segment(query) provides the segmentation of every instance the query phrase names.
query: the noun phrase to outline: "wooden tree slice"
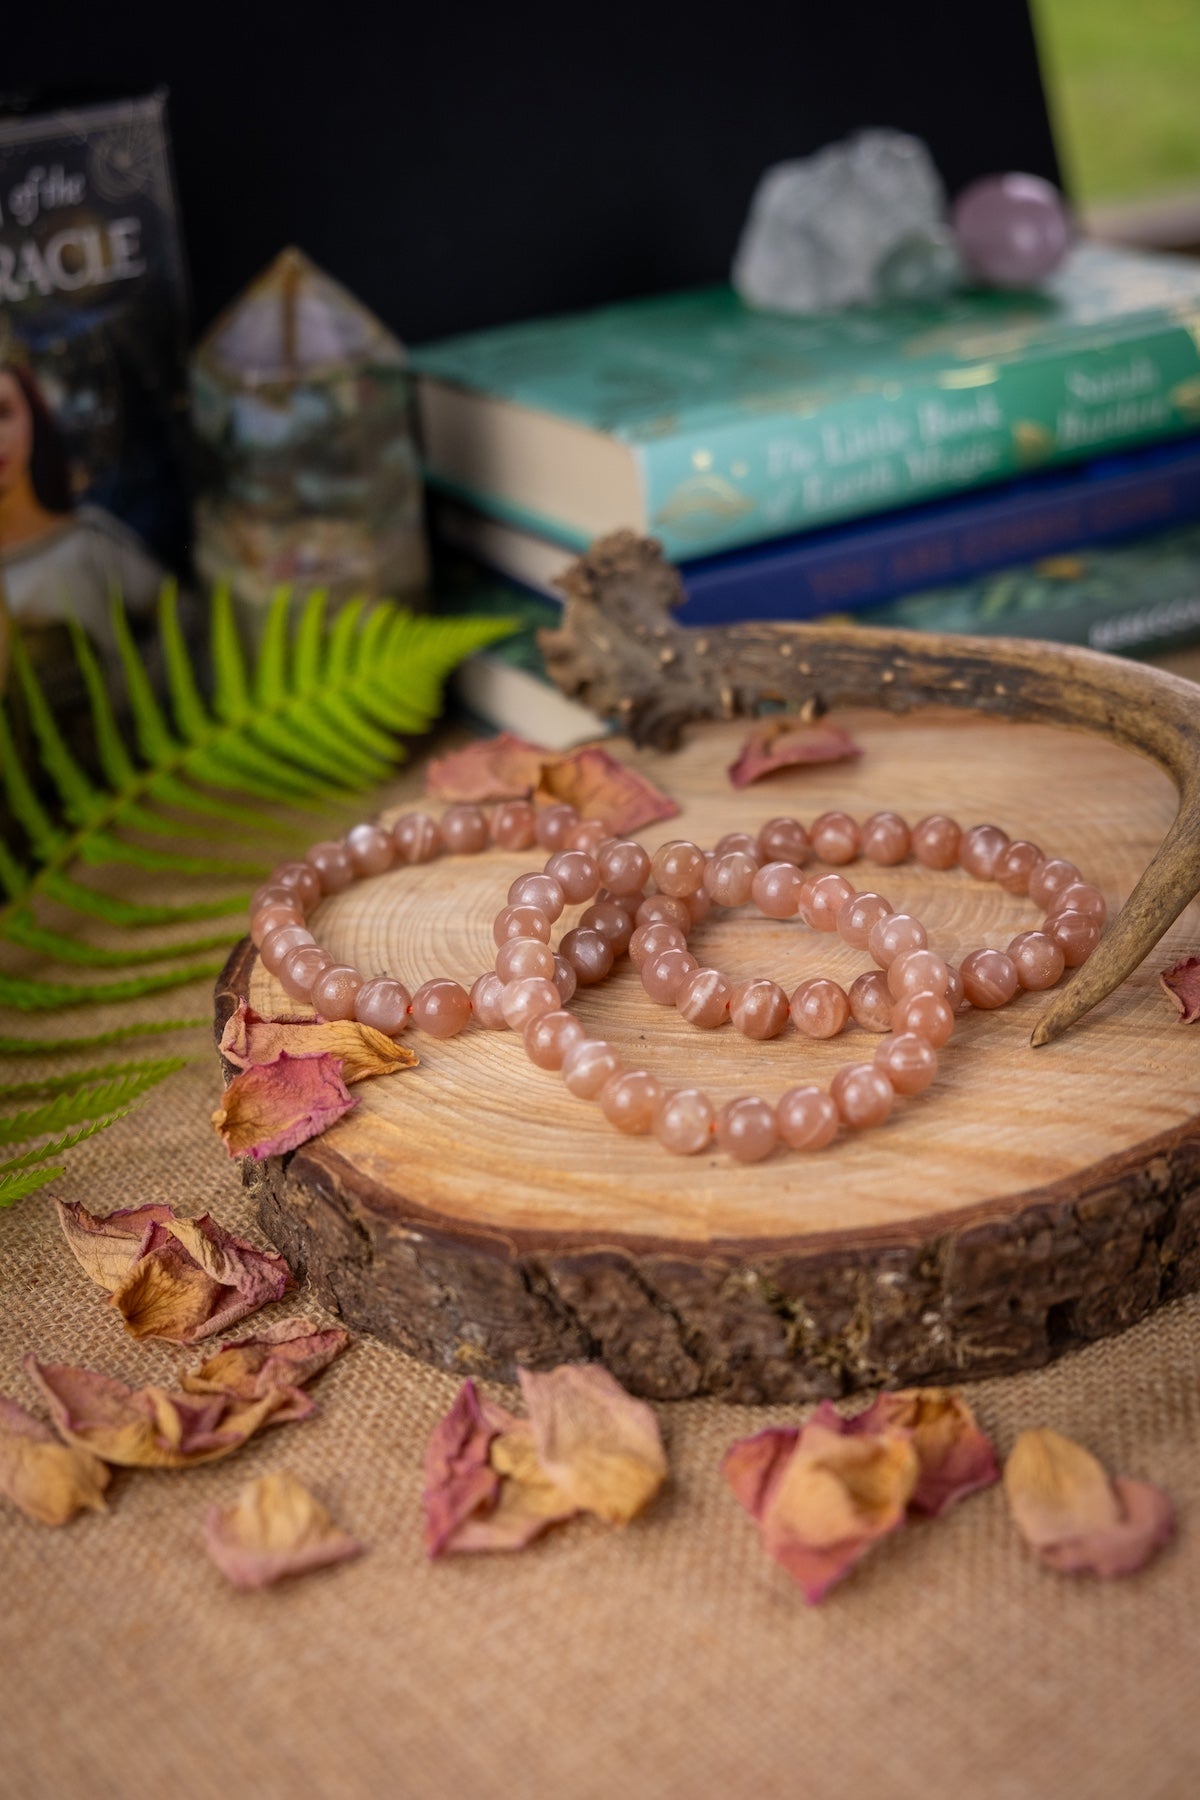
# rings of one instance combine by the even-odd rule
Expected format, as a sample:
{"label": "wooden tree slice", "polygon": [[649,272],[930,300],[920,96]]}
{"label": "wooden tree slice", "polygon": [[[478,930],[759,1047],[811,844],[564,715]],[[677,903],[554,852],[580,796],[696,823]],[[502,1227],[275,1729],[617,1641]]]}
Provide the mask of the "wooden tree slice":
{"label": "wooden tree slice", "polygon": [[[900,1102],[888,1124],[809,1156],[783,1153],[744,1168],[717,1154],[675,1159],[650,1139],[622,1137],[553,1075],[533,1069],[513,1035],[472,1030],[446,1043],[414,1036],[420,1068],[358,1087],[359,1106],[321,1138],[253,1174],[263,1228],[350,1322],[451,1370],[510,1378],[515,1367],[599,1356],[627,1386],[646,1395],[781,1399],[1018,1369],[1125,1326],[1200,1281],[1200,1029],[1182,1026],[1158,985],[1158,971],[1200,947],[1200,905],[1191,905],[1144,966],[1069,1036],[1036,1052],[1028,1044],[1039,995],[962,1018],[928,1094]],[[704,843],[788,811],[808,820],[835,804],[860,817],[887,806],[914,820],[933,810],[995,824],[1076,861],[1116,906],[1125,900],[1176,811],[1168,776],[1133,752],[1079,733],[927,710],[896,720],[866,710],[838,714],[866,751],[859,763],[804,769],[735,793],[726,778],[745,726],[702,726],[677,754],[628,753],[682,804],[681,817],[640,834],[648,846],[682,834]],[[416,984],[436,973],[470,982],[492,959],[491,923],[513,875],[534,865],[534,854],[487,853],[380,876],[324,903],[317,937],[342,960]],[[824,1044],[787,1032],[767,1044],[695,1029],[648,1001],[629,966],[573,1003],[580,1019],[640,1065],[679,1085],[696,1082],[719,1100],[828,1080],[841,1064],[870,1058],[879,1040],[855,1028]],[[851,878],[920,913],[935,947],[953,959],[1039,923],[1034,905],[956,872],[854,865]],[[733,975],[769,974],[787,987],[820,971],[848,983],[870,961],[831,938],[743,912],[710,918],[693,945]],[[245,943],[219,985],[218,1027],[239,996],[265,1013],[295,1010]]]}

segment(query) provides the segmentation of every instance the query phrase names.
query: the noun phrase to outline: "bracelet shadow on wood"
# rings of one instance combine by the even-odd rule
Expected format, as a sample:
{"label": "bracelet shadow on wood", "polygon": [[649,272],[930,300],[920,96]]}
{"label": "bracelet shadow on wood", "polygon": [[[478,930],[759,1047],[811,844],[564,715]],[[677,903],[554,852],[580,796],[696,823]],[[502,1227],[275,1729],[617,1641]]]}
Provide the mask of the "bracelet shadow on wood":
{"label": "bracelet shadow on wood", "polygon": [[1058,1037],[1109,995],[1137,968],[1200,889],[1200,690],[1192,683],[1153,668],[1074,646],[839,625],[764,623],[712,628],[686,628],[672,616],[684,597],[681,579],[655,540],[620,531],[597,541],[560,579],[565,601],[562,627],[538,634],[548,670],[562,691],[617,722],[636,742],[671,750],[690,721],[753,716],[778,706],[813,718],[838,705],[869,705],[900,713],[933,703],[998,717],[1076,727],[1146,754],[1172,778],[1181,801],[1174,824],[1092,956],[1037,1020],[1030,1041],[1035,1048]]}

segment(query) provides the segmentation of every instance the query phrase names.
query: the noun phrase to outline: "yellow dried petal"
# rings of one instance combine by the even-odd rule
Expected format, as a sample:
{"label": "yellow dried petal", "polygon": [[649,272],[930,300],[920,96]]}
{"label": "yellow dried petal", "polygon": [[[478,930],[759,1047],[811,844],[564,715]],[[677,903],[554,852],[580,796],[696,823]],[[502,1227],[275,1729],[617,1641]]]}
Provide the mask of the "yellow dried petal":
{"label": "yellow dried petal", "polygon": [[0,1492],[35,1522],[56,1527],[65,1524],[81,1510],[105,1511],[104,1492],[111,1478],[104,1464],[83,1450],[59,1443],[47,1427],[17,1404],[0,1395]]}
{"label": "yellow dried petal", "polygon": [[1067,1538],[1112,1527],[1120,1519],[1120,1505],[1101,1463],[1080,1445],[1051,1429],[1025,1430],[1017,1439],[1004,1470],[1003,1483],[1008,1506],[1024,1537],[1036,1548]]}
{"label": "yellow dried petal", "polygon": [[205,1522],[205,1542],[209,1555],[234,1586],[244,1589],[259,1589],[287,1575],[294,1575],[361,1555],[363,1546],[334,1524],[325,1508],[290,1474],[282,1472],[261,1477],[245,1485],[232,1508],[211,1507]]}
{"label": "yellow dried petal", "polygon": [[633,1398],[598,1364],[567,1364],[545,1374],[517,1371],[529,1411],[533,1441],[542,1471],[577,1508],[591,1512],[610,1523],[626,1523],[647,1506],[667,1477],[667,1463],[654,1413],[645,1403]]}

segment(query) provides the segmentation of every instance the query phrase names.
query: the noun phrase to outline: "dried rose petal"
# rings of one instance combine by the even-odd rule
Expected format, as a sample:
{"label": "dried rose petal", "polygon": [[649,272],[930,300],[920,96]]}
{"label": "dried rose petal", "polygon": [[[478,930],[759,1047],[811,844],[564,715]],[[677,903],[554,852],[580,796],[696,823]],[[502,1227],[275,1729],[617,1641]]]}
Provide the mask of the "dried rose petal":
{"label": "dried rose petal", "polygon": [[822,1408],[800,1431],[770,1430],[736,1443],[727,1454],[721,1469],[736,1498],[757,1521],[764,1550],[791,1575],[810,1603],[816,1603],[853,1568],[875,1542],[901,1527],[917,1484],[920,1466],[916,1450],[906,1432],[851,1433],[832,1408]]}
{"label": "dried rose petal", "polygon": [[932,1388],[880,1394],[873,1403],[849,1422],[849,1429],[854,1433],[900,1430],[910,1433],[919,1458],[920,1472],[910,1505],[913,1509],[935,1518],[958,1500],[997,1481],[1001,1473],[992,1445],[979,1428],[970,1409],[961,1396],[946,1389]]}
{"label": "dried rose petal", "polygon": [[437,1423],[426,1450],[424,1497],[426,1551],[432,1558],[458,1547],[454,1540],[469,1519],[493,1510],[499,1495],[500,1477],[490,1466],[489,1451],[494,1438],[517,1423],[514,1417],[481,1396],[472,1380],[465,1381],[448,1413]]}
{"label": "dried rose petal", "polygon": [[740,789],[777,770],[809,764],[831,763],[858,758],[863,752],[846,731],[832,724],[807,725],[785,715],[765,721],[749,733],[737,758],[728,771],[731,784]]}
{"label": "dried rose petal", "polygon": [[286,1261],[275,1252],[263,1251],[227,1232],[207,1214],[195,1220],[172,1218],[156,1226],[148,1248],[129,1268],[109,1299],[134,1337],[157,1337],[180,1343],[192,1343],[226,1330],[257,1309],[282,1298],[294,1285]]}
{"label": "dried rose petal", "polygon": [[272,1417],[271,1423],[282,1423],[308,1416],[313,1409],[313,1401],[299,1390],[316,1376],[350,1343],[350,1333],[338,1327],[323,1328],[307,1318],[286,1319],[262,1328],[259,1332],[223,1346],[197,1368],[182,1375],[181,1386],[190,1394],[215,1394],[246,1401],[259,1399],[276,1389],[292,1397]]}
{"label": "dried rose petal", "polygon": [[93,1215],[80,1204],[55,1201],[58,1217],[69,1247],[82,1267],[93,1281],[110,1293],[119,1286],[131,1267],[155,1241],[161,1242],[163,1234],[155,1229],[174,1217],[174,1208],[164,1204],[153,1204],[116,1211],[107,1215]]}
{"label": "dried rose petal", "polygon": [[372,1027],[353,1021],[322,1021],[313,1017],[265,1019],[242,1000],[226,1022],[219,1048],[221,1056],[239,1068],[271,1063],[285,1053],[292,1059],[328,1054],[341,1059],[341,1077],[348,1086],[367,1078],[417,1066],[419,1060],[414,1051]]}
{"label": "dried rose petal", "polygon": [[569,803],[584,817],[600,819],[614,835],[631,832],[647,824],[676,816],[680,807],[643,775],[621,762],[601,746],[585,746],[566,755],[552,758],[544,763],[536,798]]}
{"label": "dried rose petal", "polygon": [[528,798],[538,785],[543,763],[552,753],[511,733],[502,732],[493,737],[475,741],[441,758],[429,761],[426,771],[426,794],[449,801],[481,803],[496,800]]}
{"label": "dried rose petal", "polygon": [[518,1369],[521,1388],[527,1404],[537,1460],[544,1474],[578,1509],[589,1511],[610,1523],[625,1524],[643,1510],[666,1480],[667,1463],[655,1415],[647,1404],[630,1396],[601,1364],[566,1364],[544,1374]]}
{"label": "dried rose petal", "polygon": [[107,1467],[88,1451],[60,1443],[46,1425],[10,1399],[0,1395],[0,1493],[34,1521],[51,1526],[63,1526],[81,1510],[105,1511],[104,1492],[111,1478]]}
{"label": "dried rose petal", "polygon": [[234,1078],[225,1091],[222,1102],[211,1118],[231,1156],[249,1156],[255,1160],[285,1153],[325,1131],[356,1104],[341,1076],[341,1059],[327,1053],[297,1058],[283,1051],[273,1062],[252,1065]]}
{"label": "dried rose petal", "polygon": [[365,1546],[333,1524],[328,1513],[294,1477],[282,1471],[257,1478],[244,1486],[232,1508],[210,1507],[204,1522],[204,1541],[207,1552],[221,1572],[237,1589],[258,1590],[280,1579],[357,1557]]}
{"label": "dried rose petal", "polygon": [[529,1422],[515,1419],[509,1429],[498,1433],[489,1446],[489,1466],[499,1479],[498,1488],[490,1504],[465,1518],[445,1548],[457,1552],[508,1551],[522,1549],[552,1525],[573,1517],[580,1509],[541,1468]]}
{"label": "dried rose petal", "polygon": [[55,1428],[66,1443],[118,1466],[175,1468],[217,1459],[237,1449],[283,1405],[286,1395],[277,1390],[250,1404],[217,1397],[198,1402],[151,1385],[135,1391],[114,1378],[70,1365],[40,1363],[32,1356],[25,1357],[25,1368],[47,1401]]}
{"label": "dried rose petal", "polygon": [[1019,1530],[1044,1563],[1064,1573],[1093,1573],[1106,1579],[1138,1571],[1174,1536],[1174,1511],[1168,1496],[1150,1483],[1122,1478],[1111,1481],[1097,1459],[1081,1446],[1052,1430],[1028,1430],[1019,1436],[1004,1469],[1004,1489],[1009,1510]]}
{"label": "dried rose petal", "polygon": [[1194,956],[1185,958],[1168,970],[1161,973],[1159,979],[1164,991],[1179,1010],[1179,1022],[1185,1024],[1196,1022],[1200,1017],[1200,957]]}

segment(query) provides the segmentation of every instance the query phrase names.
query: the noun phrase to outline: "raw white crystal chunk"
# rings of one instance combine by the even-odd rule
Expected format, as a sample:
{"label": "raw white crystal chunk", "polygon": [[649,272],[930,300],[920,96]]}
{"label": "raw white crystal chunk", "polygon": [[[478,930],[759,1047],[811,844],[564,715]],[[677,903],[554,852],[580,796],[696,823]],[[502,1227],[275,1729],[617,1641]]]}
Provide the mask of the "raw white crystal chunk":
{"label": "raw white crystal chunk", "polygon": [[778,163],[765,171],[755,192],[734,261],[732,279],[741,298],[752,307],[798,314],[814,313],[881,298],[877,272],[897,244],[940,237],[947,205],[944,189],[925,145],[917,138],[891,129],[866,130],[804,158]]}

